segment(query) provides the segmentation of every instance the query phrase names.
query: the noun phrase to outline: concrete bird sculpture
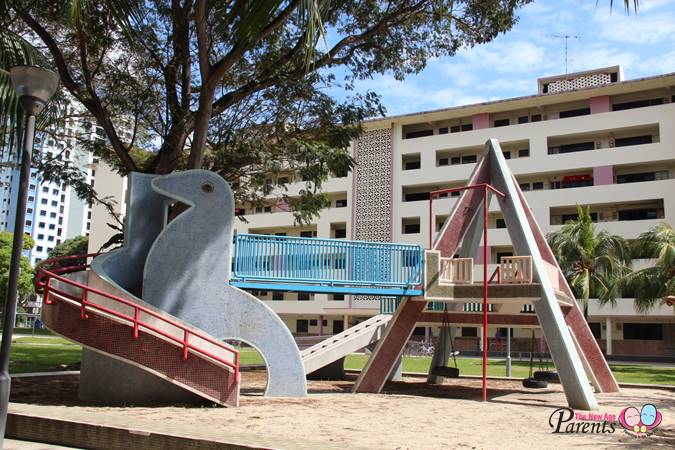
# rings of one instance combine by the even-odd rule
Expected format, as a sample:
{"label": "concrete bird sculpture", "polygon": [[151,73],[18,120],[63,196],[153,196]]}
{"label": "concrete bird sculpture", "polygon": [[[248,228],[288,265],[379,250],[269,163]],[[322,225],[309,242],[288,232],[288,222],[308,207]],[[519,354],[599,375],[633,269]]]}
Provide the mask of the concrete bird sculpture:
{"label": "concrete bird sculpture", "polygon": [[233,239],[234,199],[229,185],[217,174],[203,170],[191,170],[158,177],[152,180],[152,189],[171,201],[184,203],[190,207],[165,226],[151,247],[145,263],[143,281],[143,300],[191,324],[220,339],[234,339],[246,342],[258,349],[266,363],[268,372],[267,396],[306,396],[306,384],[303,363],[297,345],[285,324],[265,303],[245,292],[227,284],[230,277],[231,251]]}

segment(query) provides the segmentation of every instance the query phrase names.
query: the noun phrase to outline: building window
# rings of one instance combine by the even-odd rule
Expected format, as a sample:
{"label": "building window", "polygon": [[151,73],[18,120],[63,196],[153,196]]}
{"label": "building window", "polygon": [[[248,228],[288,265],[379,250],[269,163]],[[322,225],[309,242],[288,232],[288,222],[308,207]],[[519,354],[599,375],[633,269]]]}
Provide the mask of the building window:
{"label": "building window", "polygon": [[37,239],[42,240],[44,239],[44,234],[38,234],[37,237]]}
{"label": "building window", "polygon": [[461,164],[461,157],[457,156],[455,157],[451,157],[450,162],[451,165],[456,165]]}
{"label": "building window", "polygon": [[473,130],[473,125],[471,124],[462,124],[461,127],[461,131],[469,131]]}
{"label": "building window", "polygon": [[592,322],[594,323],[589,323],[589,326],[593,335],[596,339],[601,339],[601,324],[598,322]]}
{"label": "building window", "polygon": [[28,198],[28,202],[33,202],[35,199],[35,197],[33,196],[29,196]]}
{"label": "building window", "polygon": [[47,193],[49,192],[49,188],[46,186],[42,188],[42,192]]}
{"label": "building window", "polygon": [[309,293],[305,292],[298,292],[297,297],[298,297],[298,301],[308,301],[310,300],[310,296]]}
{"label": "building window", "polygon": [[623,323],[623,336],[625,340],[663,340],[663,324],[635,323]]}
{"label": "building window", "polygon": [[338,208],[346,207],[347,205],[347,199],[337,199],[335,203],[335,207]]}
{"label": "building window", "polygon": [[420,223],[419,218],[415,218],[417,219],[403,219],[403,234],[419,234],[420,232]]}
{"label": "building window", "polygon": [[507,117],[506,119],[502,119],[496,120],[494,122],[494,127],[501,127],[508,126],[510,125],[510,121]]}
{"label": "building window", "polygon": [[346,228],[338,228],[340,229],[335,229],[334,234],[334,238],[337,239],[341,239],[346,238]]}
{"label": "building window", "polygon": [[509,151],[503,151],[504,158],[508,160],[509,159],[511,159],[511,152]]}
{"label": "building window", "polygon": [[503,218],[499,218],[497,219],[496,220],[496,228],[501,229],[502,229],[506,228],[506,224],[504,219]]}
{"label": "building window", "polygon": [[333,294],[331,299],[334,301],[344,301],[345,297],[344,294]]}
{"label": "building window", "polygon": [[520,183],[519,185],[522,191],[529,191],[530,189],[530,184],[528,183]]}
{"label": "building window", "polygon": [[404,201],[407,202],[424,201],[429,200],[429,192],[419,192],[415,193],[406,193],[404,197]]}
{"label": "building window", "polygon": [[582,108],[578,109],[564,111],[560,111],[559,118],[567,118],[586,115],[590,115],[591,111],[590,112],[590,108]]}
{"label": "building window", "polygon": [[636,145],[640,145],[649,144],[653,143],[652,135],[645,135],[641,136],[636,136],[632,137],[620,138],[615,139],[615,147],[619,147]]}
{"label": "building window", "polygon": [[462,164],[466,164],[475,163],[477,160],[477,155],[463,155],[462,158],[461,162]]}
{"label": "building window", "polygon": [[650,220],[659,218],[657,208],[643,208],[641,209],[620,210],[618,213],[618,221],[644,220]]}
{"label": "building window", "polygon": [[46,225],[46,223],[44,222],[39,222],[38,227],[40,228],[44,228]]}
{"label": "building window", "polygon": [[309,322],[309,326],[317,326],[318,324],[318,323],[317,319],[310,319]]}
{"label": "building window", "polygon": [[522,116],[518,117],[518,123],[521,124],[528,123],[529,121],[529,117],[527,116]]}
{"label": "building window", "polygon": [[275,233],[275,236],[279,236],[282,237],[287,236],[287,233],[283,232],[279,232]]}
{"label": "building window", "polygon": [[426,130],[422,130],[418,131],[408,132],[405,135],[405,139],[417,138],[421,137],[432,136],[433,134],[433,129],[428,129]]}
{"label": "building window", "polygon": [[45,198],[41,199],[41,204],[42,204],[46,205],[48,202],[49,201]]}
{"label": "building window", "polygon": [[284,293],[279,291],[274,291],[272,294],[272,300],[277,301],[283,301],[284,299]]}
{"label": "building window", "polygon": [[420,161],[418,160],[414,160],[416,161],[410,161],[406,162],[404,166],[404,170],[413,170],[420,169],[421,165]]}
{"label": "building window", "polygon": [[477,329],[476,327],[462,327],[461,330],[461,336],[464,337],[476,337],[478,336]]}
{"label": "building window", "polygon": [[529,157],[530,155],[530,153],[529,148],[527,149],[522,149],[518,150],[518,156],[521,157]]}
{"label": "building window", "polygon": [[304,319],[300,319],[296,320],[296,332],[299,333],[307,333],[308,331],[308,324],[309,326],[308,320]]}
{"label": "building window", "polygon": [[535,114],[531,116],[531,122],[538,122],[542,120],[541,115],[542,114]]}
{"label": "building window", "polygon": [[440,128],[439,129],[438,134],[448,134],[448,127],[442,127]]}
{"label": "building window", "polygon": [[663,104],[663,98],[654,98],[656,99],[641,100],[629,102],[619,103],[613,105],[613,111],[618,111],[630,109],[638,108]]}
{"label": "building window", "polygon": [[446,156],[445,158],[440,158],[439,157],[437,166],[446,166],[449,164],[449,160]]}
{"label": "building window", "polygon": [[300,233],[300,237],[310,238],[315,237],[316,237],[316,231],[308,230],[306,231],[301,231]]}
{"label": "building window", "polygon": [[54,230],[55,228],[55,224],[49,224],[48,228],[51,230]]}
{"label": "building window", "polygon": [[36,249],[36,251],[40,253],[41,252],[43,251],[43,247],[41,246],[37,246]]}
{"label": "building window", "polygon": [[30,220],[26,220],[25,222],[25,226],[29,227],[32,226],[32,221]]}
{"label": "building window", "polygon": [[532,189],[535,190],[543,190],[544,188],[544,183],[542,182],[536,182],[532,183]]}
{"label": "building window", "polygon": [[40,210],[39,213],[40,216],[46,216],[46,211],[44,210]]}

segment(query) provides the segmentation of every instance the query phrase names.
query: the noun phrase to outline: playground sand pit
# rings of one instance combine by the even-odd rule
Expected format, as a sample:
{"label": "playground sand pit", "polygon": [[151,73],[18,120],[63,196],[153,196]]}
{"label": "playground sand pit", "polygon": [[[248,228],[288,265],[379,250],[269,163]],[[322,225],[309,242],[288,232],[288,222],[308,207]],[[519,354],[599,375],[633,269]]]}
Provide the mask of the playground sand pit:
{"label": "playground sand pit", "polygon": [[309,397],[300,399],[266,398],[261,395],[266,379],[265,371],[243,372],[241,406],[237,408],[175,406],[165,407],[96,407],[82,404],[76,400],[78,376],[13,379],[11,412],[24,413],[160,433],[169,433],[219,441],[275,448],[322,449],[431,449],[454,448],[498,449],[525,448],[627,448],[675,448],[675,392],[663,389],[644,389],[624,388],[619,394],[596,394],[600,407],[598,413],[618,416],[620,410],[627,406],[641,407],[645,402],[653,403],[662,412],[663,421],[653,434],[639,439],[629,435],[618,424],[614,433],[553,433],[548,421],[555,410],[567,404],[560,385],[552,384],[546,389],[536,391],[524,389],[518,381],[489,380],[489,403],[481,402],[481,381],[477,379],[454,379],[441,386],[426,386],[423,378],[408,377],[401,383],[387,383],[384,394],[350,394],[354,376],[344,381],[309,381]]}

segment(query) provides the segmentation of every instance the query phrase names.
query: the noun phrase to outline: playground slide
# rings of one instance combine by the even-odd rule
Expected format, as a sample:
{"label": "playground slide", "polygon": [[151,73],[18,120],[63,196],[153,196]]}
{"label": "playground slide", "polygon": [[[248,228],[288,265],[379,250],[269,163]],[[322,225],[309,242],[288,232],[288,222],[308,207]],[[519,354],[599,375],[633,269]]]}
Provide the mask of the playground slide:
{"label": "playground slide", "polygon": [[224,406],[238,406],[239,388],[238,354],[235,350],[189,325],[129,295],[125,295],[90,271],[82,271],[60,276],[46,272],[42,318],[45,326],[54,332],[87,348],[133,365],[206,399]]}
{"label": "playground slide", "polygon": [[305,368],[305,374],[311,373],[371,344],[378,341],[383,334],[386,327],[392,317],[391,315],[377,315],[321,342],[302,351],[301,354]]}

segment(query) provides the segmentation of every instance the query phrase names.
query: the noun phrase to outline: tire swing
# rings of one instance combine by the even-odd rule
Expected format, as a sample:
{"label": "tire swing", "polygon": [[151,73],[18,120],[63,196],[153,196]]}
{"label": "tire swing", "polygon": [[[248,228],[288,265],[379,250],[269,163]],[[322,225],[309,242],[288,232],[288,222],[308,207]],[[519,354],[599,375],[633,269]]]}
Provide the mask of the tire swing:
{"label": "tire swing", "polygon": [[[443,365],[434,366],[431,371],[431,375],[449,378],[455,378],[459,377],[459,369],[457,366],[456,357],[456,353],[454,350],[454,340],[450,332],[450,324],[447,303],[445,306],[443,320],[441,324],[439,335],[439,346],[445,346],[448,341],[450,345],[450,353],[452,357],[454,367]],[[445,347],[439,349],[439,355],[445,355]],[[446,360],[442,362],[447,364],[447,357]]]}
{"label": "tire swing", "polygon": [[548,381],[536,379],[533,375],[533,356],[535,348],[535,332],[533,328],[532,332],[531,347],[530,357],[529,372],[529,377],[522,380],[523,387],[531,389],[542,389],[548,387]]}
{"label": "tire swing", "polygon": [[533,373],[533,378],[540,381],[545,381],[551,383],[560,383],[559,377],[557,371],[553,370],[550,370],[549,365],[550,360],[547,357],[545,363],[542,356],[543,350],[543,341],[540,341],[539,362],[539,369]]}

